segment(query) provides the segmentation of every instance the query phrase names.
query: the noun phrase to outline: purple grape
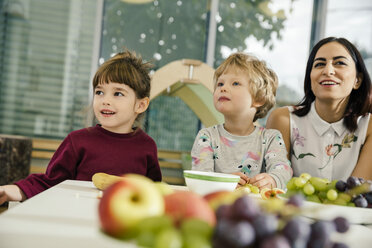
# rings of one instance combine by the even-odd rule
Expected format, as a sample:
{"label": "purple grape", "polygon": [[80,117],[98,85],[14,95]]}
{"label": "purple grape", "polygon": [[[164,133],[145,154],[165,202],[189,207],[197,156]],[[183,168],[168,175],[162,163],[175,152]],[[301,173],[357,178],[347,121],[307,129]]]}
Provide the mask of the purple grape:
{"label": "purple grape", "polygon": [[292,205],[297,207],[301,207],[303,205],[305,197],[301,194],[294,194],[296,195],[292,195],[288,200],[286,204]]}
{"label": "purple grape", "polygon": [[335,225],[336,231],[340,233],[344,233],[348,231],[350,226],[350,224],[348,220],[346,218],[342,217],[336,217],[333,221]]}
{"label": "purple grape", "polygon": [[347,182],[346,182],[349,189],[351,189],[355,187],[360,185],[361,184],[359,179],[357,177],[351,176],[347,179]]}
{"label": "purple grape", "polygon": [[368,204],[372,204],[372,192],[367,192],[369,193],[365,193],[364,196],[368,203]]}
{"label": "purple grape", "polygon": [[355,205],[355,206],[363,208],[366,208],[368,205],[368,203],[366,199],[363,195],[360,195],[356,196],[353,200],[353,201]]}
{"label": "purple grape", "polygon": [[231,207],[232,214],[234,218],[240,220],[242,219],[250,221],[256,216],[260,213],[260,209],[258,205],[255,200],[254,200],[250,197],[246,195],[245,195],[235,200]]}
{"label": "purple grape", "polygon": [[345,192],[347,188],[347,183],[341,180],[337,181],[337,182],[335,186],[336,189],[341,192]]}
{"label": "purple grape", "polygon": [[329,246],[330,242],[330,235],[334,230],[334,226],[333,222],[325,221],[320,220],[312,224],[311,225],[311,231],[310,238],[308,244],[308,248],[314,248],[325,247]]}
{"label": "purple grape", "polygon": [[217,220],[225,218],[223,219],[229,219],[231,216],[231,205],[226,204],[222,204],[224,205],[220,205],[217,209],[216,212],[216,216]]}
{"label": "purple grape", "polygon": [[349,246],[343,243],[342,243],[337,242],[333,244],[332,247],[333,248],[349,248]]}
{"label": "purple grape", "polygon": [[260,239],[270,236],[275,233],[278,228],[278,223],[279,225],[278,219],[276,216],[269,214],[263,214],[255,217],[252,222],[252,225],[255,229],[257,238]]}
{"label": "purple grape", "polygon": [[291,247],[288,240],[283,236],[281,235],[273,235],[275,236],[271,236],[265,239],[261,242],[259,247],[262,248],[291,248]]}
{"label": "purple grape", "polygon": [[292,246],[297,247],[301,245],[295,245],[297,244],[306,244],[309,238],[311,232],[311,228],[309,224],[305,221],[299,217],[295,217],[288,221],[285,225],[282,232],[283,232],[284,236],[289,240],[292,245]]}
{"label": "purple grape", "polygon": [[224,247],[244,247],[248,246],[254,242],[255,238],[255,231],[252,226],[248,221],[240,221],[238,222],[226,219],[221,219],[217,224],[213,234],[213,242],[215,243],[223,242],[226,246]]}

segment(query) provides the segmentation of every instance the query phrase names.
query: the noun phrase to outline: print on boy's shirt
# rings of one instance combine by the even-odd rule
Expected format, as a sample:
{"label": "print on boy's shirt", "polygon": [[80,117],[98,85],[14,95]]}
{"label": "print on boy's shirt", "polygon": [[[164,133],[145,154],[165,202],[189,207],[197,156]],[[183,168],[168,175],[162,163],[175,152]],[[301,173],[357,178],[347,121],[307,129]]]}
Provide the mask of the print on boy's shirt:
{"label": "print on boy's shirt", "polygon": [[213,154],[212,156],[214,160],[219,158],[216,152],[214,151],[219,147],[217,146],[213,148],[208,136],[206,135],[202,135],[199,137],[198,144],[201,147],[199,157],[192,157],[192,162],[196,165],[200,164],[200,162],[202,162],[209,157],[210,157],[210,153],[214,153]]}
{"label": "print on boy's shirt", "polygon": [[247,152],[243,157],[243,158],[240,164],[238,167],[242,173],[243,172],[245,175],[246,173],[250,174],[253,172],[258,171],[260,167],[259,164],[260,157],[260,153],[258,154],[251,152]]}
{"label": "print on boy's shirt", "polygon": [[222,143],[228,147],[234,147],[237,143],[238,141],[228,139],[228,138],[221,136],[220,135],[220,139]]}

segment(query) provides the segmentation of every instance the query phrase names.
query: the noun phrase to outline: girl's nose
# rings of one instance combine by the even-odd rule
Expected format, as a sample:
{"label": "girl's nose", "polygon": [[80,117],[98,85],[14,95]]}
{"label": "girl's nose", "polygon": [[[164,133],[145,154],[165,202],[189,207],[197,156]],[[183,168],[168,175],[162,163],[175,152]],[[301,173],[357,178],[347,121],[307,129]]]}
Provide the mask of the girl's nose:
{"label": "girl's nose", "polygon": [[334,67],[333,67],[332,63],[328,62],[325,66],[323,70],[323,74],[326,75],[334,75],[335,73]]}

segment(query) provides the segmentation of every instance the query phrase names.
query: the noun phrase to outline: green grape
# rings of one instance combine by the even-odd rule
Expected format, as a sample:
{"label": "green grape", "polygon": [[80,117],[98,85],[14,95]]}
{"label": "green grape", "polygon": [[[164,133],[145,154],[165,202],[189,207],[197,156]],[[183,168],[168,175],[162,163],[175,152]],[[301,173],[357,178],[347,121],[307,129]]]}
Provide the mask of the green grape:
{"label": "green grape", "polygon": [[303,188],[303,193],[304,191],[305,195],[310,195],[314,194],[315,190],[314,186],[312,184],[308,183],[307,182]]}
{"label": "green grape", "polygon": [[332,189],[331,189],[327,191],[327,198],[332,201],[336,200],[338,196],[338,194],[336,190]]}
{"label": "green grape", "polygon": [[349,202],[348,201],[347,206],[351,207],[355,207],[355,204],[353,202]]}
{"label": "green grape", "polygon": [[287,189],[290,190],[295,190],[296,188],[296,186],[294,182],[296,178],[297,177],[293,177],[288,181],[287,185]]}
{"label": "green grape", "polygon": [[167,228],[169,229],[162,230],[157,236],[155,240],[155,242],[153,246],[155,248],[182,248],[183,241],[182,238],[180,231],[174,228]]}
{"label": "green grape", "polygon": [[333,204],[344,206],[347,206],[348,202],[346,200],[339,197],[337,199],[333,201]]}
{"label": "green grape", "polygon": [[297,188],[302,188],[306,183],[307,181],[303,178],[299,177],[295,179],[294,184],[295,184]]}
{"label": "green grape", "polygon": [[327,184],[327,190],[334,189],[336,189],[336,186],[335,186],[338,181],[339,180],[332,180],[331,182]]}
{"label": "green grape", "polygon": [[200,236],[195,236],[188,234],[190,235],[183,235],[183,244],[182,248],[211,248],[212,246],[210,239],[207,239]]}
{"label": "green grape", "polygon": [[327,183],[330,181],[328,180],[317,177],[311,177],[309,180],[312,185],[314,186],[315,190],[320,191],[325,191],[327,188]]}
{"label": "green grape", "polygon": [[352,197],[348,194],[341,192],[342,193],[338,193],[338,199],[342,199],[343,200],[347,203],[351,201],[352,199]]}
{"label": "green grape", "polygon": [[213,229],[208,223],[204,221],[199,219],[191,218],[192,219],[187,219],[182,222],[180,228],[183,235],[188,236],[200,236],[207,239],[210,239],[213,231]]}
{"label": "green grape", "polygon": [[319,193],[318,191],[318,196],[322,202],[324,199],[327,199],[327,192],[325,191],[320,191]]}
{"label": "green grape", "polygon": [[300,176],[300,177],[305,179],[307,182],[311,177],[312,176],[308,173],[302,173]]}
{"label": "green grape", "polygon": [[251,192],[255,194],[259,194],[260,191],[258,187],[256,186],[252,186],[254,185],[250,186]]}
{"label": "green grape", "polygon": [[146,231],[147,232],[142,232],[138,234],[138,235],[135,239],[138,246],[143,247],[152,247],[155,241],[156,235],[154,233]]}
{"label": "green grape", "polygon": [[309,201],[316,202],[317,203],[321,203],[321,202],[318,196],[314,194],[312,195],[306,196],[306,200]]}
{"label": "green grape", "polygon": [[297,190],[287,190],[285,194],[284,193],[283,197],[288,198],[289,198],[293,195],[295,195],[300,193],[302,193]]}

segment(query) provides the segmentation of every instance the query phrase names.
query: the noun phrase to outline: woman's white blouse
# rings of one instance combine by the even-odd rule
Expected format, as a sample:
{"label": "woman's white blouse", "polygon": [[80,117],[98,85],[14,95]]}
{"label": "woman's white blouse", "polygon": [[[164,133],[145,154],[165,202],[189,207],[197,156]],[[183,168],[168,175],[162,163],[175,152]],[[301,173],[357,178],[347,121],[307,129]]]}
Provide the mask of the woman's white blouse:
{"label": "woman's white blouse", "polygon": [[369,122],[370,114],[363,117],[359,117],[358,122],[358,128],[354,133],[350,133],[343,124],[343,119],[337,122],[331,124],[320,118],[315,109],[313,101],[311,109],[306,116],[300,117],[292,113],[294,107],[289,107],[290,117],[291,160],[294,176],[298,176],[305,171],[313,176],[325,178],[330,180],[337,179],[341,179],[346,180],[351,174],[358,160],[360,152],[365,140]]}

